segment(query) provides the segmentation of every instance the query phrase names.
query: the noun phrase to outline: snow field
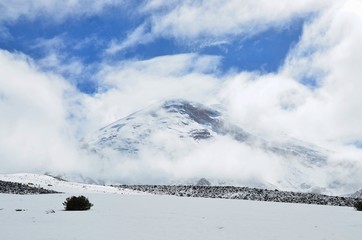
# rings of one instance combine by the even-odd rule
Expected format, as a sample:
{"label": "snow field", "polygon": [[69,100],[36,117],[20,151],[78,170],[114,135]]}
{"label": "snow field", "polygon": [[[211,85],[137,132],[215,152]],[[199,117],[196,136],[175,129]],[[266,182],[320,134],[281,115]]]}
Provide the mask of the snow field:
{"label": "snow field", "polygon": [[[218,199],[184,198],[169,196],[110,194],[83,193],[95,205],[90,211],[80,212],[69,212],[63,211],[62,202],[69,196],[74,194],[22,195],[0,194],[0,229],[1,239],[12,240],[24,240],[28,239],[47,240],[65,239],[84,240],[100,239],[155,240],[170,240],[185,239],[192,240],[233,239],[238,240],[243,239],[254,240],[252,239],[305,240],[321,239],[336,240],[346,239],[351,240],[360,240],[362,235],[362,213],[348,207],[339,207],[278,203]],[[15,211],[15,209],[25,209],[25,211]],[[56,213],[49,213],[52,209]]]}

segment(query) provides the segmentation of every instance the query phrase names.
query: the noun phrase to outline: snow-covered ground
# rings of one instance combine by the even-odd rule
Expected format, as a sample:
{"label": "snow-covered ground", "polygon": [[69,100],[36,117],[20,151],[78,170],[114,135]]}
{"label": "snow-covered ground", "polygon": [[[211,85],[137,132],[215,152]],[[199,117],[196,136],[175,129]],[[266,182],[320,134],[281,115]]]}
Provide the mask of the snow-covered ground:
{"label": "snow-covered ground", "polygon": [[125,189],[120,189],[109,186],[106,186],[90,184],[79,183],[73,182],[63,181],[50,176],[44,175],[35,174],[27,173],[21,173],[17,174],[0,174],[0,180],[5,181],[22,183],[31,186],[41,187],[47,189],[53,190],[58,192],[67,193],[80,193],[78,194],[87,193],[98,193],[121,194],[126,194],[130,193],[137,194],[145,194],[138,192],[134,191]]}
{"label": "snow-covered ground", "polygon": [[[339,240],[343,239],[354,240],[360,240],[362,235],[362,213],[348,207],[338,207],[311,205],[263,202],[239,200],[191,198],[142,194],[136,192],[119,190],[108,187],[63,182],[50,177],[30,174],[19,174],[17,175],[0,175],[0,180],[17,179],[22,182],[42,185],[66,193],[61,194],[27,195],[0,194],[0,239],[9,240],[20,240],[35,239],[40,240],[73,239],[80,240],[105,239],[110,240],[115,239],[170,240],[185,239],[189,240],[236,239],[261,240],[276,239],[295,240],[299,239],[308,240],[318,239]],[[78,212],[68,212],[63,210],[62,204],[68,196],[81,194],[87,196],[94,205],[90,211]]]}
{"label": "snow-covered ground", "polygon": [[[63,212],[62,203],[69,194],[31,195],[18,195],[0,194],[0,231],[1,239],[12,240],[18,240],[35,239],[39,240],[64,239],[90,240],[95,239],[141,239],[148,239],[152,240],[163,239],[167,240],[185,239],[189,240],[214,239],[250,239],[276,239],[281,240],[302,239],[309,240],[318,239],[339,240],[343,239],[354,240],[360,240],[362,235],[362,213],[347,207],[338,207],[260,202],[236,200],[189,198],[167,196],[140,195],[101,194],[85,194],[95,206],[90,211],[80,212]],[[15,211],[15,209],[25,209],[25,211]],[[52,209],[55,213],[49,213]]]}

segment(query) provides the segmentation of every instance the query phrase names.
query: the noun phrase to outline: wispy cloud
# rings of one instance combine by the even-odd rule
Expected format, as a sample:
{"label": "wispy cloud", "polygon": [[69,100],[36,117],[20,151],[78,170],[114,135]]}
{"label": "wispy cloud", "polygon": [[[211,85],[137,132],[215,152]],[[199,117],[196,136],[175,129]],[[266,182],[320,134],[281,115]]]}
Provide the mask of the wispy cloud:
{"label": "wispy cloud", "polygon": [[[32,46],[30,47],[31,51],[36,51],[37,55],[34,60],[42,71],[60,75],[62,77],[74,86],[84,92],[93,93],[97,90],[97,80],[94,76],[99,67],[99,62],[90,62],[86,63],[87,59],[73,53],[76,51],[86,51],[91,46],[103,45],[103,40],[91,36],[81,40],[75,39],[64,33],[51,38],[39,38],[34,40]],[[92,56],[88,53],[87,57],[92,58],[96,58],[96,56]]]}
{"label": "wispy cloud", "polygon": [[140,45],[146,44],[154,40],[155,36],[150,32],[147,31],[148,27],[147,28],[147,24],[142,24],[142,25],[138,27],[130,33],[129,33],[125,39],[120,41],[114,40],[111,41],[109,45],[105,51],[106,54],[111,55],[121,52],[129,48]]}
{"label": "wispy cloud", "polygon": [[247,36],[253,35],[259,32],[272,27],[284,27],[293,19],[317,12],[328,6],[330,2],[325,0],[296,2],[284,1],[272,2],[265,0],[256,1],[248,0],[240,1],[236,0],[222,1],[200,1],[196,2],[192,1],[173,2],[157,0],[151,1],[145,5],[144,11],[152,13],[152,27],[154,32],[158,34],[182,39],[213,38],[236,36],[240,35]]}
{"label": "wispy cloud", "polygon": [[47,39],[43,38],[36,39],[34,45],[32,45],[33,50],[34,49],[37,49],[41,51],[47,52],[52,51],[59,51],[67,47],[65,35],[64,37],[64,33],[63,35],[60,35],[50,38]]}
{"label": "wispy cloud", "polygon": [[2,41],[6,41],[12,38],[12,36],[8,29],[0,25],[0,42]]}
{"label": "wispy cloud", "polygon": [[81,76],[86,74],[87,71],[82,59],[72,56],[71,52],[75,50],[72,48],[79,48],[84,44],[79,42],[75,45],[72,44],[74,40],[70,39],[64,34],[49,38],[50,39],[42,38],[36,39],[30,49],[37,51],[39,53],[39,57],[36,60],[38,66],[44,71],[55,73],[67,78],[69,82],[76,86],[78,82],[82,80]]}
{"label": "wispy cloud", "polygon": [[278,3],[262,0],[256,2],[249,0],[240,1],[236,0],[220,1],[175,1],[154,0],[145,2],[137,11],[140,16],[147,16],[147,20],[128,34],[126,38],[121,40],[117,39],[112,40],[105,52],[111,55],[122,51],[128,48],[149,43],[159,38],[165,38],[175,40],[178,44],[198,49],[213,46],[229,44],[236,39],[241,42],[244,40],[271,28],[280,29],[287,28],[295,20],[299,18],[306,18],[317,14],[330,6],[330,2],[325,0],[296,2],[284,1],[278,1]]}

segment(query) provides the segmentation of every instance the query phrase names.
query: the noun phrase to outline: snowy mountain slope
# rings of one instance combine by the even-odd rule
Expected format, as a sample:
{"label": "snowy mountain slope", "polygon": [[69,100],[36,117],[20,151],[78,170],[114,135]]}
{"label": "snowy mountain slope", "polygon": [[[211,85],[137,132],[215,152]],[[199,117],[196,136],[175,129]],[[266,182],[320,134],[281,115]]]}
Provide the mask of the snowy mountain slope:
{"label": "snowy mountain slope", "polygon": [[92,136],[85,140],[86,147],[98,153],[102,153],[103,149],[109,148],[120,152],[127,155],[136,157],[144,146],[155,148],[161,150],[167,150],[157,142],[157,135],[172,135],[182,141],[185,146],[190,145],[195,148],[199,142],[210,140],[219,136],[228,136],[237,141],[243,143],[261,148],[267,152],[285,157],[298,157],[305,165],[321,165],[325,164],[327,158],[326,153],[322,149],[293,140],[286,141],[282,143],[273,143],[250,133],[232,123],[228,122],[227,117],[219,110],[210,108],[197,103],[184,100],[170,100],[160,104],[156,105],[137,112],[115,122],[101,129]]}
{"label": "snowy mountain slope", "polygon": [[[213,108],[185,100],[169,100],[149,107],[134,113],[111,124],[83,139],[82,145],[84,149],[99,156],[102,162],[109,165],[107,172],[116,171],[112,174],[120,177],[120,183],[153,184],[188,183],[192,180],[196,181],[204,176],[213,184],[241,185],[255,187],[278,188],[283,190],[302,191],[306,192],[311,191],[329,194],[341,194],[353,192],[361,188],[361,182],[356,181],[355,174],[349,174],[350,169],[355,167],[351,164],[343,164],[329,161],[329,156],[331,152],[311,144],[300,141],[283,134],[273,139],[255,133],[233,123],[221,107]],[[107,169],[106,165],[101,169]]]}
{"label": "snowy mountain slope", "polygon": [[[338,240],[342,239],[359,240],[362,235],[362,214],[349,207],[338,207],[296,204],[233,200],[173,197],[169,196],[105,194],[85,194],[94,205],[90,211],[80,212],[71,212],[63,211],[62,203],[68,195],[64,194],[38,195],[22,195],[0,194],[0,224],[1,239],[14,240],[34,239],[41,240],[75,239],[82,240],[105,239],[109,240],[118,239],[132,239],[136,240],[151,239],[159,240],[168,239],[180,240],[221,239],[237,240],[241,239],[256,240],[262,239],[267,240],[277,239],[282,240],[315,240],[319,239]],[[20,208],[24,211],[14,211]]]}

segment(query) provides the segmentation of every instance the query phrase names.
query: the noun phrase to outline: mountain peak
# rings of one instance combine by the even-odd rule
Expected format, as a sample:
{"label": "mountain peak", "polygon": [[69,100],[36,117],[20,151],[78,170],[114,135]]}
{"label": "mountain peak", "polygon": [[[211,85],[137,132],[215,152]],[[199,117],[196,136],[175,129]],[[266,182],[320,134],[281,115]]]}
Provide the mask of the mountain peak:
{"label": "mountain peak", "polygon": [[302,157],[306,163],[312,164],[323,165],[327,157],[320,153],[320,149],[309,144],[305,144],[300,141],[295,140],[283,143],[274,143],[254,134],[250,133],[237,125],[232,123],[223,112],[206,106],[202,104],[182,99],[172,99],[161,103],[152,105],[142,110],[138,111],[103,128],[93,134],[87,141],[89,147],[100,154],[104,148],[110,148],[123,154],[136,156],[139,152],[140,148],[150,146],[157,147],[157,136],[162,135],[164,139],[181,139],[187,146],[191,142],[198,142],[220,136],[225,136],[238,142],[263,149],[274,154],[286,156]]}
{"label": "mountain peak", "polygon": [[[305,176],[304,172],[313,171],[321,168],[327,164],[328,154],[318,147],[293,139],[285,138],[285,140],[279,143],[248,131],[232,122],[223,111],[194,102],[181,99],[172,99],[148,107],[123,118],[99,130],[84,141],[87,149],[110,161],[135,161],[147,159],[160,159],[170,165],[174,161],[178,162],[195,158],[195,164],[203,154],[213,158],[213,152],[220,153],[227,153],[227,160],[239,164],[244,165],[243,161],[250,161],[250,165],[255,165],[254,161],[262,156],[263,159],[279,159],[282,166],[288,168],[291,175],[287,179],[263,184],[276,186],[282,182],[287,182],[297,189],[305,190],[305,186],[313,186],[312,181]],[[225,176],[215,177],[224,182]],[[200,178],[191,174],[190,178]],[[177,175],[177,171],[173,169],[173,174]],[[154,166],[150,163],[152,167],[158,168],[156,163]],[[213,177],[205,176],[212,181]],[[289,180],[297,177],[300,180]],[[206,170],[210,167],[205,165]],[[234,151],[238,154],[233,155]],[[246,151],[245,155],[242,151]]]}
{"label": "mountain peak", "polygon": [[194,142],[211,138],[213,134],[220,124],[220,120],[221,112],[207,107],[201,104],[181,99],[173,99],[157,104],[152,105],[146,108],[131,114],[101,129],[85,140],[90,149],[100,154],[106,149],[112,149],[118,151],[124,155],[136,157],[142,147],[153,146],[157,144],[155,141],[158,135],[168,135],[172,138],[176,137],[180,139],[192,139]]}

